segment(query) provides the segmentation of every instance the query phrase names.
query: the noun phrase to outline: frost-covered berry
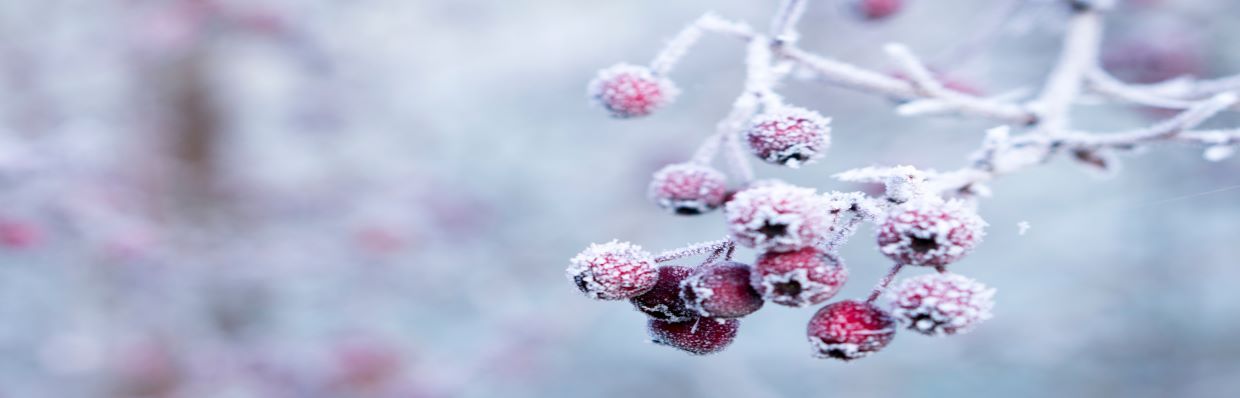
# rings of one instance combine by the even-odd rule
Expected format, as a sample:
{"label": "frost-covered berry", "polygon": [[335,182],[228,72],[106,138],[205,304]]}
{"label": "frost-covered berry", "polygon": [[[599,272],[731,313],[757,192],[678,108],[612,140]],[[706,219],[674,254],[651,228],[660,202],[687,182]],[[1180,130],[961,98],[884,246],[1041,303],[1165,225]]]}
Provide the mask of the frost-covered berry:
{"label": "frost-covered berry", "polygon": [[639,296],[634,297],[631,301],[637,309],[654,319],[672,322],[684,322],[698,317],[695,311],[688,309],[680,296],[681,282],[693,272],[693,268],[681,266],[670,265],[658,267],[658,281],[651,290]]}
{"label": "frost-covered berry", "polygon": [[721,318],[739,318],[754,312],[761,308],[764,303],[761,296],[751,285],[751,267],[740,262],[725,261],[705,265],[699,268],[681,283],[681,296],[687,307],[704,317]]}
{"label": "frost-covered berry", "polygon": [[967,332],[979,323],[991,317],[991,310],[994,304],[994,290],[975,280],[960,275],[947,273],[936,273],[905,279],[887,294],[891,301],[891,313],[898,321],[909,329],[931,336],[953,335]]}
{"label": "frost-covered berry", "polygon": [[680,215],[694,215],[713,210],[723,204],[726,191],[726,178],[723,173],[709,166],[691,163],[680,163],[666,166],[655,173],[648,189],[648,197],[662,208]]}
{"label": "frost-covered berry", "polygon": [[795,168],[815,161],[823,156],[830,143],[830,120],[813,111],[795,107],[782,107],[755,117],[745,131],[745,136],[752,152],[766,162]]}
{"label": "frost-covered berry", "polygon": [[809,322],[807,334],[816,358],[833,358],[847,361],[862,358],[885,347],[895,335],[895,321],[886,312],[870,303],[853,300],[848,300],[830,304],[820,309]]}
{"label": "frost-covered berry", "polygon": [[799,307],[821,303],[836,295],[848,278],[847,268],[836,258],[810,246],[796,251],[786,252],[765,252],[755,261],[752,284],[764,299],[786,306]]}
{"label": "frost-covered berry", "polygon": [[811,246],[823,239],[834,229],[834,218],[826,207],[827,203],[811,189],[787,185],[771,185],[739,191],[725,206],[725,214],[732,238],[741,245],[767,251],[789,251]]}
{"label": "frost-covered berry", "polygon": [[851,5],[852,10],[858,17],[868,21],[875,21],[884,19],[889,17],[900,11],[903,7],[904,0],[852,0]]}
{"label": "frost-covered berry", "polygon": [[960,259],[971,251],[981,241],[985,224],[977,214],[958,201],[940,201],[916,200],[907,203],[899,209],[888,215],[881,223],[878,233],[878,244],[881,252],[900,264],[941,267]]}
{"label": "frost-covered berry", "polygon": [[739,321],[732,319],[695,318],[695,320],[684,322],[670,322],[654,319],[649,320],[648,330],[653,342],[659,344],[679,349],[695,355],[702,355],[714,353],[721,351],[731,344],[737,333]]}
{"label": "frost-covered berry", "polygon": [[669,79],[655,75],[652,70],[646,67],[627,64],[618,64],[599,71],[598,75],[588,84],[587,91],[589,96],[611,113],[614,118],[629,118],[645,116],[662,106],[670,102],[677,96],[679,91]]}
{"label": "frost-covered berry", "polygon": [[616,300],[633,298],[652,289],[658,280],[658,274],[653,257],[639,246],[614,240],[603,244],[591,244],[588,248],[571,259],[566,274],[582,292],[595,299]]}

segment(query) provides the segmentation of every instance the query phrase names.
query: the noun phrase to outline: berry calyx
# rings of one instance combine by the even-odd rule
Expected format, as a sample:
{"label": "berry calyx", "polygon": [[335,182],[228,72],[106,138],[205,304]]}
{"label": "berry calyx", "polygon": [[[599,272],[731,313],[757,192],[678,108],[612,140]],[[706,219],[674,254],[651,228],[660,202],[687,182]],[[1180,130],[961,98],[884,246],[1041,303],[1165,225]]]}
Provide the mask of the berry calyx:
{"label": "berry calyx", "polygon": [[916,200],[907,203],[898,210],[887,216],[881,223],[877,238],[880,251],[900,264],[941,267],[958,260],[967,254],[981,241],[985,224],[977,214],[959,201],[940,201]]}
{"label": "berry calyx", "polygon": [[769,251],[789,251],[811,246],[824,239],[833,228],[833,222],[824,200],[811,189],[779,184],[752,188],[738,192],[725,206],[725,214],[733,240],[744,246]]}
{"label": "berry calyx", "polygon": [[830,143],[830,120],[813,111],[795,107],[781,107],[755,117],[745,131],[745,136],[752,152],[759,158],[769,163],[795,168],[801,165],[812,163],[823,156]]}
{"label": "berry calyx", "polygon": [[821,303],[836,295],[848,278],[848,270],[837,258],[812,247],[808,247],[796,251],[786,252],[765,252],[755,261],[752,284],[764,299],[786,306],[799,307]]}
{"label": "berry calyx", "polygon": [[648,331],[654,343],[679,349],[686,352],[697,355],[703,355],[720,352],[730,345],[736,336],[739,325],[739,321],[732,319],[697,318],[691,321],[683,322],[671,322],[655,319],[648,320]]}
{"label": "berry calyx", "polygon": [[678,95],[679,91],[670,80],[656,75],[650,68],[628,64],[618,64],[599,71],[598,75],[587,85],[587,94],[615,118],[631,118],[645,116],[670,102]]}
{"label": "berry calyx", "polygon": [[949,273],[936,273],[905,279],[887,293],[891,303],[891,313],[899,322],[911,330],[931,336],[940,336],[966,333],[979,323],[990,318],[994,302],[995,290],[968,277]]}
{"label": "berry calyx", "polygon": [[630,300],[637,309],[654,319],[672,322],[682,322],[691,320],[698,317],[697,313],[687,307],[680,296],[681,282],[693,273],[694,269],[689,267],[670,265],[658,267],[658,279],[655,285],[647,292]]}
{"label": "berry calyx", "polygon": [[639,246],[614,240],[603,244],[593,244],[570,260],[570,264],[566,271],[567,277],[584,293],[591,298],[605,300],[616,300],[633,298],[650,290],[657,283],[658,275],[653,257]]}
{"label": "berry calyx", "polygon": [[821,358],[832,358],[848,361],[862,358],[880,350],[890,343],[895,333],[895,322],[889,314],[871,303],[854,300],[847,300],[830,304],[820,309],[810,321],[807,330],[808,338],[814,350],[814,356]]}
{"label": "berry calyx", "polygon": [[724,174],[709,166],[691,163],[680,163],[666,166],[655,173],[648,189],[648,197],[660,207],[678,215],[696,215],[716,209],[723,204],[726,192],[726,178]]}
{"label": "berry calyx", "polygon": [[754,312],[761,308],[764,303],[761,296],[751,285],[751,267],[745,264],[731,261],[725,261],[706,265],[699,268],[682,282],[680,296],[688,308],[697,312],[700,316],[716,318],[739,318]]}

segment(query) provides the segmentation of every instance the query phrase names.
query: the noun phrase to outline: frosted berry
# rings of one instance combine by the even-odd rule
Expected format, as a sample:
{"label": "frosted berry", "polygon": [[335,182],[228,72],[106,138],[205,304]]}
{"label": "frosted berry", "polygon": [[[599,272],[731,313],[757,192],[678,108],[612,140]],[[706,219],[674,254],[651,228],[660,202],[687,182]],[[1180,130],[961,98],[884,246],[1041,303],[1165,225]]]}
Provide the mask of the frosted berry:
{"label": "frosted berry", "polygon": [[570,264],[566,271],[568,276],[582,292],[595,299],[616,300],[633,298],[652,289],[658,280],[658,273],[651,255],[637,246],[627,242],[612,241],[602,244],[592,244],[585,250],[570,260]]}
{"label": "frosted berry", "polygon": [[39,245],[42,241],[43,237],[43,233],[37,224],[24,221],[4,219],[0,219],[0,246],[12,249],[28,249]]}
{"label": "frosted berry", "polygon": [[752,284],[764,299],[786,306],[799,307],[821,303],[836,295],[848,278],[847,268],[836,258],[812,247],[808,247],[796,251],[786,252],[765,252],[755,261]]}
{"label": "frosted berry", "polygon": [[971,210],[958,201],[943,202],[939,201],[917,200],[908,203],[886,217],[879,228],[878,243],[881,252],[900,264],[941,267],[960,259],[971,251],[981,240],[985,223]]}
{"label": "frosted berry", "polygon": [[876,21],[888,18],[901,10],[904,5],[904,0],[851,0],[851,8],[855,15],[862,19],[869,21]]}
{"label": "frosted berry", "polygon": [[811,189],[787,185],[772,185],[747,189],[739,192],[725,205],[725,216],[733,239],[741,245],[768,251],[789,251],[811,246],[824,239],[834,228],[834,218],[826,207],[826,202]]}
{"label": "frosted berry", "polygon": [[830,135],[829,120],[816,112],[797,107],[782,107],[755,117],[745,131],[745,136],[752,152],[759,158],[769,163],[788,166],[795,168],[815,161],[823,156],[830,143]]}
{"label": "frosted berry", "polygon": [[706,265],[699,268],[682,282],[680,295],[687,307],[697,312],[700,316],[716,318],[739,318],[754,312],[761,308],[764,303],[761,296],[751,285],[751,268],[747,265],[739,262],[725,261]]}
{"label": "frosted berry", "polygon": [[645,116],[673,100],[679,91],[670,80],[656,75],[647,67],[625,64],[618,64],[604,69],[588,84],[587,91],[589,96],[617,118],[631,118]]}
{"label": "frosted berry", "polygon": [[670,164],[655,173],[648,190],[648,197],[662,208],[680,215],[696,215],[716,209],[723,204],[726,191],[726,178],[724,174],[708,166],[690,163]]}
{"label": "frosted berry", "polygon": [[895,333],[895,322],[889,314],[872,304],[854,300],[848,300],[830,304],[820,309],[809,322],[807,333],[815,356],[821,358],[833,358],[847,361],[862,358],[882,349],[891,341]]}
{"label": "frosted berry", "polygon": [[631,301],[637,309],[654,319],[672,322],[682,322],[691,320],[698,317],[695,311],[688,309],[680,296],[681,282],[695,270],[689,267],[669,265],[658,268],[658,279],[653,288],[644,294],[634,297]]}
{"label": "frosted berry", "polygon": [[670,322],[654,319],[649,320],[648,330],[653,342],[658,344],[676,348],[697,355],[704,355],[721,351],[731,344],[737,333],[739,321],[732,319],[720,319],[698,318],[692,321],[682,322]]}
{"label": "frosted berry", "polygon": [[982,321],[990,318],[994,302],[994,290],[970,278],[955,274],[945,273],[937,273],[908,278],[887,292],[891,302],[892,315],[909,329],[931,336],[939,336],[965,333]]}

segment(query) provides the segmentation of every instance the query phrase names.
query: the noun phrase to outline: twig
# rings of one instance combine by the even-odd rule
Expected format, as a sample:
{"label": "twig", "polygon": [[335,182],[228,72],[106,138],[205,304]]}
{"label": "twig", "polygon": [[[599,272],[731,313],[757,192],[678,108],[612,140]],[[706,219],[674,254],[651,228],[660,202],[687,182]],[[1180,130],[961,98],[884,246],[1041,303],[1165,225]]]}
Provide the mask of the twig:
{"label": "twig", "polygon": [[1070,21],[1058,62],[1047,81],[1041,94],[1034,102],[1039,110],[1041,131],[1051,134],[1062,132],[1069,124],[1069,111],[1079,94],[1082,83],[1087,72],[1093,69],[1097,62],[1101,36],[1102,23],[1098,11],[1090,8],[1075,13]]}

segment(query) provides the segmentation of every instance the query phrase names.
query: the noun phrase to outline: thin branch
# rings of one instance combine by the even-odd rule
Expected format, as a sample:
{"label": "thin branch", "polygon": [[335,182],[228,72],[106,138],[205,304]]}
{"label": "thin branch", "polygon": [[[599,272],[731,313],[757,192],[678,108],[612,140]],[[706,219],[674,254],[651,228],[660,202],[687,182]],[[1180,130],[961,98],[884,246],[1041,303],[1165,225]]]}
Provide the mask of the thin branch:
{"label": "thin branch", "polygon": [[1069,110],[1078,96],[1086,73],[1093,69],[1097,62],[1101,36],[1102,22],[1098,11],[1091,8],[1076,12],[1069,23],[1058,62],[1048,79],[1040,96],[1034,102],[1040,110],[1040,122],[1042,131],[1054,134],[1065,130],[1069,124]]}
{"label": "thin branch", "polygon": [[798,21],[804,13],[806,5],[806,0],[783,0],[772,22],[769,35],[773,38],[774,42],[779,44],[788,43],[794,43],[798,38],[798,34],[795,28]]}
{"label": "thin branch", "polygon": [[651,70],[657,75],[664,75],[668,74],[688,51],[701,37],[704,31],[702,27],[703,21],[707,20],[711,18],[711,14],[706,14],[683,29],[667,43],[651,62]]}
{"label": "thin branch", "polygon": [[696,243],[687,246],[662,252],[654,257],[654,261],[658,263],[666,262],[682,258],[709,253],[711,252],[725,250],[732,242],[729,238]]}

